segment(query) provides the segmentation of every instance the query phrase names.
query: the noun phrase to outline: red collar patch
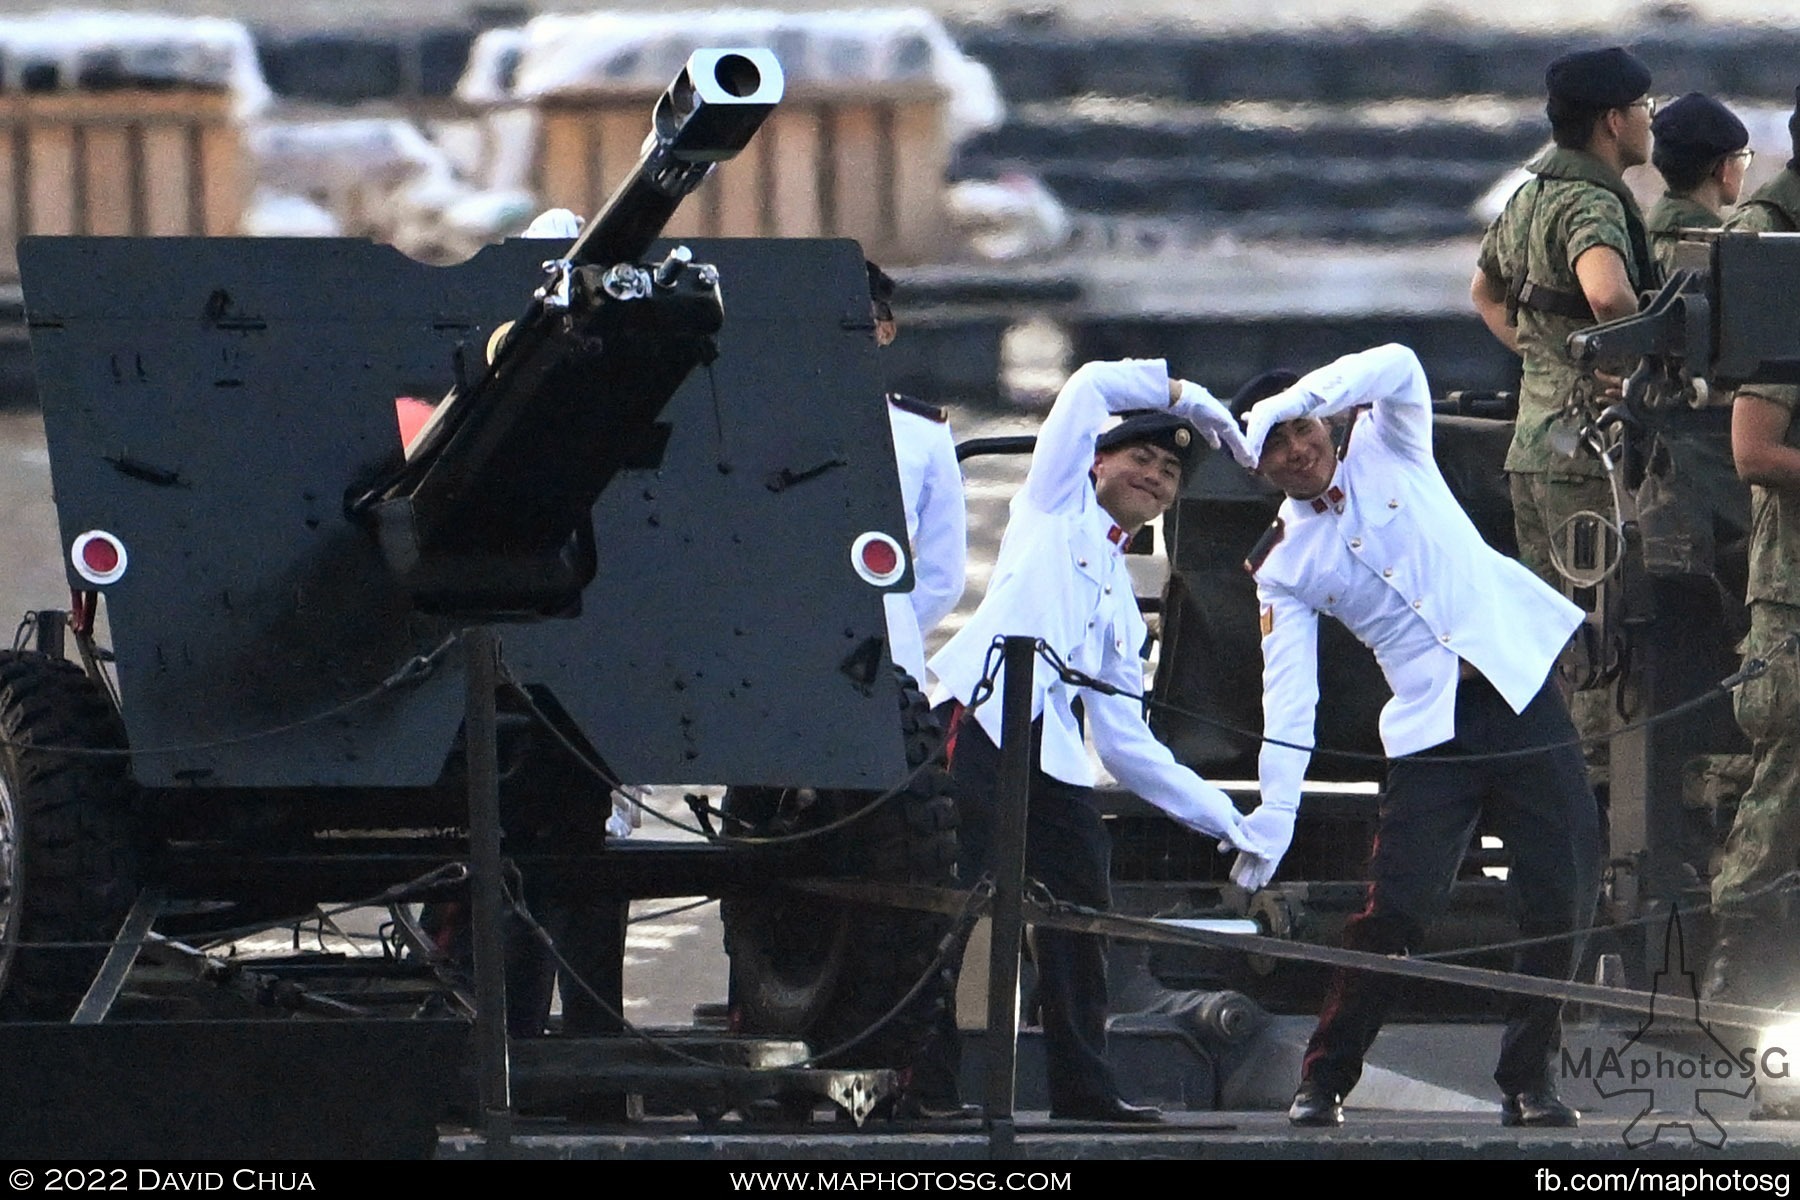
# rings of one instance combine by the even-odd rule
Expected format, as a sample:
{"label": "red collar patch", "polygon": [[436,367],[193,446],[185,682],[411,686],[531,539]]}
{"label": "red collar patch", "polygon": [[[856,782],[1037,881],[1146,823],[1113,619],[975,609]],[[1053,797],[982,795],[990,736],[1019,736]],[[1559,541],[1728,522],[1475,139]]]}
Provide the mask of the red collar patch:
{"label": "red collar patch", "polygon": [[1342,488],[1333,484],[1322,496],[1313,498],[1310,502],[1312,509],[1315,513],[1324,513],[1329,508],[1340,515],[1344,511],[1346,496]]}

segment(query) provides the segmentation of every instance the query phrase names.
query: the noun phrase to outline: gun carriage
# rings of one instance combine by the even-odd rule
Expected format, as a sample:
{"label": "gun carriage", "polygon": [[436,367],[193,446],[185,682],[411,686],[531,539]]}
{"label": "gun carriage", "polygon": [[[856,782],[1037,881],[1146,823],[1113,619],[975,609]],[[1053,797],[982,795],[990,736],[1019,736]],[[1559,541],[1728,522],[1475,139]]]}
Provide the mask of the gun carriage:
{"label": "gun carriage", "polygon": [[[882,595],[912,582],[859,247],[846,240],[658,242],[665,221],[716,165],[742,150],[783,93],[780,64],[765,50],[699,50],[656,105],[638,167],[570,245],[519,238],[443,268],[355,239],[25,238],[19,253],[72,603],[34,616],[0,661],[0,1030],[11,1062],[90,1062],[82,1073],[13,1072],[7,1144],[104,1153],[429,1153],[445,1105],[491,1112],[586,1105],[616,1112],[629,1092],[713,1114],[745,1101],[835,1102],[860,1118],[881,1099],[935,1009],[897,1004],[939,950],[943,918],[773,897],[770,886],[805,873],[948,884],[955,825],[922,700],[887,658]],[[625,908],[633,897],[725,895],[742,1039],[686,1046],[687,1064],[651,1063],[619,1032]],[[204,1089],[224,1096],[250,1077],[291,1081],[208,1122],[152,1120],[148,1097],[194,1073],[158,997],[143,981],[149,964],[186,966],[254,1002],[205,1034],[221,1048]],[[233,963],[195,950],[222,936],[370,901],[393,908],[380,953],[334,961],[306,955]],[[737,786],[730,839],[607,838],[615,791],[629,784]],[[547,1002],[549,961],[513,908],[566,935],[561,1036],[530,1039],[532,1005]],[[441,396],[423,430],[401,445],[396,400]],[[820,1058],[887,1013],[891,1019],[847,1052]],[[310,1103],[331,1110],[315,1121],[276,1112]],[[446,948],[473,929],[475,962]],[[840,833],[804,835],[869,808]],[[326,1079],[348,1059],[355,1087]]]}

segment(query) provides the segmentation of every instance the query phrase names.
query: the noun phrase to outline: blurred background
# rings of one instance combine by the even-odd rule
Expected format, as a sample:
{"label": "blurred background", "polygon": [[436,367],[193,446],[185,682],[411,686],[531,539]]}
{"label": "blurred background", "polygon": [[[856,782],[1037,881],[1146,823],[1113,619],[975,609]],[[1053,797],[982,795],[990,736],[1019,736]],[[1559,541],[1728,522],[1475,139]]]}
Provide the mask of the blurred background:
{"label": "blurred background", "polygon": [[[852,236],[899,278],[906,333],[885,359],[895,386],[956,407],[1041,407],[1072,361],[1129,354],[1166,355],[1178,371],[1220,389],[1275,364],[1304,366],[1391,337],[1418,347],[1438,390],[1510,387],[1517,369],[1470,313],[1465,292],[1479,232],[1548,135],[1541,104],[1544,64],[1576,45],[1627,43],[1653,68],[1657,95],[1707,90],[1744,116],[1758,154],[1746,192],[1789,157],[1785,122],[1800,75],[1800,22],[1777,0],[1602,0],[1576,7],[1547,0],[1397,2],[1373,15],[1353,0],[1030,0],[851,9],[787,0],[750,9],[454,0],[130,0],[75,11],[0,0],[0,300],[12,279],[11,240],[19,233],[225,233],[371,236],[427,261],[458,261],[554,205],[592,213],[635,158],[646,109],[694,45],[761,44],[776,47],[789,75],[789,101],[749,154],[728,165],[670,229],[675,235]],[[29,376],[18,340],[0,359],[0,397],[29,401]],[[1633,181],[1647,204],[1661,189],[1648,166]]]}

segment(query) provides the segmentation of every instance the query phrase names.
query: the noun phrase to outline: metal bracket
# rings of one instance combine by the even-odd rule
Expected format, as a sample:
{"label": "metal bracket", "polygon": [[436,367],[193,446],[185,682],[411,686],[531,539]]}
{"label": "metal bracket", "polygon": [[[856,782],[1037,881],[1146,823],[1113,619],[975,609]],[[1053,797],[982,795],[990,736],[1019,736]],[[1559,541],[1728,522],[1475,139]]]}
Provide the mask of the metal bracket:
{"label": "metal bracket", "polygon": [[574,268],[570,260],[565,258],[544,261],[543,266],[549,276],[545,283],[536,290],[533,297],[541,301],[546,310],[565,312],[572,307],[572,284]]}
{"label": "metal bracket", "polygon": [[150,933],[152,927],[165,906],[166,898],[161,888],[149,887],[141,890],[113,942],[106,957],[71,1019],[72,1025],[98,1024],[104,1020],[116,1000]]}
{"label": "metal bracket", "polygon": [[1712,353],[1710,308],[1705,294],[1698,290],[1695,272],[1678,270],[1637,314],[1571,334],[1566,345],[1572,360],[1586,368],[1605,367],[1630,368],[1646,356],[1674,356],[1694,365],[1709,363]]}

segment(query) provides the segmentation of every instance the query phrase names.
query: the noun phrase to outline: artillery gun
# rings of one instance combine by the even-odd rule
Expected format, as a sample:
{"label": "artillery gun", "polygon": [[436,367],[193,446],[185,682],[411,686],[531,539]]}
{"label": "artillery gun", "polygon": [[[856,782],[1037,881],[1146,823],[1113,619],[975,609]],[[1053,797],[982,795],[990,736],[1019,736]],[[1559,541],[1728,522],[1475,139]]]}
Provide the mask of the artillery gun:
{"label": "artillery gun", "polygon": [[[764,50],[697,51],[658,103],[638,166],[567,249],[516,239],[444,268],[356,239],[25,238],[19,259],[72,598],[68,611],[36,611],[0,671],[0,1039],[8,1042],[6,1145],[74,1155],[429,1153],[446,1104],[498,1114],[675,1089],[669,1101],[713,1116],[747,1100],[834,1101],[860,1118],[883,1097],[935,1008],[899,1003],[939,951],[943,919],[771,898],[771,885],[807,873],[942,885],[953,880],[954,824],[924,703],[887,656],[883,593],[911,586],[903,518],[858,246],[845,240],[656,241],[675,207],[749,140],[783,93],[780,64]],[[625,907],[633,897],[726,895],[744,1039],[685,1048],[680,1070],[618,1033]],[[738,839],[608,839],[604,823],[621,785],[714,783],[759,789],[731,818]],[[393,910],[384,953],[229,961],[201,951],[212,939],[372,901]],[[530,939],[501,933],[518,903],[567,933],[562,1036],[539,1038],[549,960],[502,983],[499,962]],[[420,904],[439,916],[473,906],[474,972],[420,924]],[[143,983],[146,966],[192,968],[216,998],[168,997]],[[437,395],[433,418],[405,447],[396,431],[396,399]],[[159,1115],[164,1094],[225,1098],[210,1121]],[[893,1009],[892,1018],[846,1053],[822,1057]],[[802,836],[865,809],[864,819],[830,836]]]}

